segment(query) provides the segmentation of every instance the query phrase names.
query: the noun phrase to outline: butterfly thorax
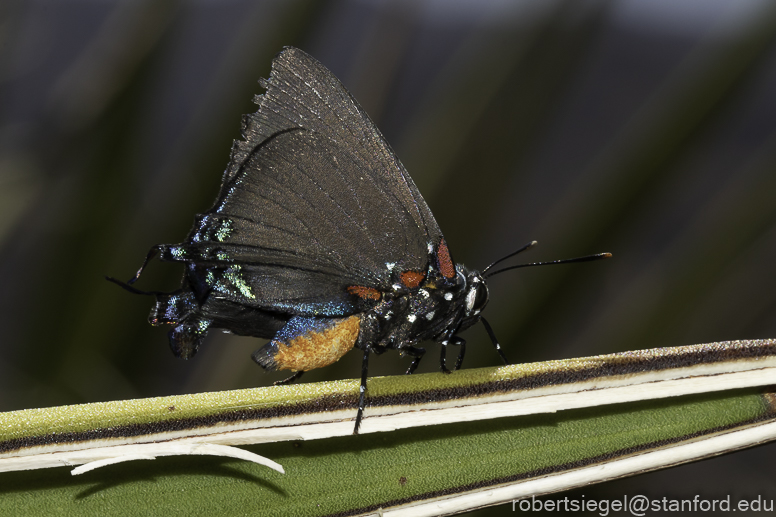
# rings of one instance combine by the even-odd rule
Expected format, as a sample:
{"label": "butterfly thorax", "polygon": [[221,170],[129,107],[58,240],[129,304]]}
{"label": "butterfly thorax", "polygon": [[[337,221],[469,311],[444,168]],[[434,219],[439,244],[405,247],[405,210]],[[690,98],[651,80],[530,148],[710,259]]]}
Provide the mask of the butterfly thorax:
{"label": "butterfly thorax", "polygon": [[381,299],[372,309],[363,314],[360,344],[362,348],[366,346],[378,350],[408,348],[426,340],[443,341],[477,322],[488,299],[487,284],[477,271],[470,271],[458,264],[453,278],[444,277],[435,267],[430,267],[426,275],[414,285],[407,281],[406,273],[399,275],[391,290],[382,294]]}

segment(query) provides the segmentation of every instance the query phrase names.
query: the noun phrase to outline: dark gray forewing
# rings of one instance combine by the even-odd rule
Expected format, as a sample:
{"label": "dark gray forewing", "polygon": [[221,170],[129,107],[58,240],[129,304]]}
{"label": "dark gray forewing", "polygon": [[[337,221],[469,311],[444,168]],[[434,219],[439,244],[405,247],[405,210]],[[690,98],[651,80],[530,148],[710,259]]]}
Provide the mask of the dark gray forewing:
{"label": "dark gray forewing", "polygon": [[[408,174],[370,119],[333,74],[306,53],[289,46],[275,58],[265,94],[257,97],[260,110],[244,119],[244,141],[234,143],[230,165],[225,172],[221,195],[213,210],[250,219],[269,228],[278,217],[287,222],[276,236],[269,231],[252,245],[285,248],[289,254],[296,254],[298,239],[310,238],[313,243],[303,252],[323,253],[327,261],[364,279],[377,276],[380,284],[388,282],[387,261],[405,269],[426,269],[429,243],[437,244],[442,236],[436,221]],[[294,232],[287,245],[282,242],[288,230]],[[314,214],[318,225],[306,222]],[[294,152],[289,151],[286,145],[294,145]]]}
{"label": "dark gray forewing", "polygon": [[426,234],[413,230],[413,217],[404,210],[400,199],[392,192],[381,189],[368,174],[353,173],[370,165],[356,161],[361,157],[339,150],[339,144],[311,131],[299,129],[279,133],[269,138],[251,154],[210,213],[199,216],[187,243],[160,247],[163,259],[209,264],[214,278],[207,282],[225,298],[241,304],[268,309],[292,308],[296,314],[344,315],[353,311],[347,288],[355,285],[389,289],[391,276],[387,263],[392,263],[398,271],[427,266]]}
{"label": "dark gray forewing", "polygon": [[[233,248],[227,260],[259,267],[285,266],[340,277],[342,290],[351,285],[364,285],[387,288],[390,276],[386,263],[394,263],[399,270],[426,266],[428,255],[426,234],[415,230],[413,217],[404,208],[400,198],[392,191],[383,189],[365,170],[370,166],[357,155],[342,149],[338,143],[306,129],[280,133],[268,139],[250,156],[213,209],[219,217],[233,220],[230,229],[221,233],[219,241],[222,245],[241,247],[242,251]],[[214,231],[204,241],[212,244]]]}

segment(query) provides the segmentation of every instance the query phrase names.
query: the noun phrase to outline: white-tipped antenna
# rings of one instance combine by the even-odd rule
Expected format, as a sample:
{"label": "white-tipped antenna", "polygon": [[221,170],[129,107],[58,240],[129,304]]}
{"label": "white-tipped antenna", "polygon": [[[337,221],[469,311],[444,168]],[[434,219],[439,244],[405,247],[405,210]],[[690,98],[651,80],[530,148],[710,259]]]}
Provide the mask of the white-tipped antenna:
{"label": "white-tipped antenna", "polygon": [[522,252],[526,251],[539,243],[536,241],[532,241],[519,249],[514,252],[507,255],[497,260],[489,265],[480,272],[484,276],[490,276],[485,273],[491,268],[497,264]]}
{"label": "white-tipped antenna", "polygon": [[612,254],[607,252],[598,254],[574,258],[543,262],[529,263],[512,266],[500,269],[482,276],[489,277],[514,269],[526,267],[546,265],[564,264],[569,263],[593,261],[612,257]]}

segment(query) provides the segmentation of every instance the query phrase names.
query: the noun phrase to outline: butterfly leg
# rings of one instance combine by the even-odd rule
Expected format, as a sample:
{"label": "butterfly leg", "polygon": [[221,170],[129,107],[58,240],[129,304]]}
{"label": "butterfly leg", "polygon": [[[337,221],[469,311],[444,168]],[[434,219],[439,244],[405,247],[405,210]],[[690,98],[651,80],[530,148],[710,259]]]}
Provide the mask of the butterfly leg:
{"label": "butterfly leg", "polygon": [[379,345],[372,345],[371,347],[371,351],[377,355],[381,355],[389,349],[385,346]]}
{"label": "butterfly leg", "polygon": [[450,341],[450,345],[451,344],[459,346],[459,353],[454,366],[453,371],[456,371],[460,369],[462,365],[466,349],[466,341],[458,336],[454,336]]}
{"label": "butterfly leg", "polygon": [[439,344],[441,344],[440,357],[440,367],[442,372],[448,374],[452,372],[446,367],[446,348],[449,340],[444,340]]}
{"label": "butterfly leg", "polygon": [[276,386],[281,385],[286,385],[291,383],[297,380],[303,375],[304,371],[297,371],[292,375],[282,380],[277,381],[272,384]]}
{"label": "butterfly leg", "polygon": [[448,345],[460,346],[458,357],[454,366],[453,371],[458,370],[462,364],[465,353],[465,340],[457,336],[452,336],[451,338],[441,341],[440,368],[443,373],[452,373],[446,366],[446,351]]}
{"label": "butterfly leg", "polygon": [[485,319],[481,317],[480,320],[485,328],[491,340],[494,347],[504,362],[505,365],[508,365],[509,363],[490,325]]}
{"label": "butterfly leg", "polygon": [[362,364],[361,382],[359,396],[358,410],[356,418],[354,431],[353,434],[358,434],[359,428],[362,420],[365,407],[365,400],[367,388],[368,364],[370,348],[365,346]]}
{"label": "butterfly leg", "polygon": [[405,354],[413,356],[413,359],[405,374],[409,375],[413,373],[426,352],[425,348],[410,346],[406,346],[401,349]]}

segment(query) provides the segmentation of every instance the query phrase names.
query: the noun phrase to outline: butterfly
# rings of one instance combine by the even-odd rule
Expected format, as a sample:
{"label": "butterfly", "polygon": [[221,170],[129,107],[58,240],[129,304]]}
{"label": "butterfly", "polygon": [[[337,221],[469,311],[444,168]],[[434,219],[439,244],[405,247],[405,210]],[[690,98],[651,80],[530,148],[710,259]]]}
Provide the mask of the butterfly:
{"label": "butterfly", "polygon": [[[236,334],[271,339],[251,356],[264,369],[296,372],[283,383],[298,379],[305,371],[328,366],[354,348],[363,352],[360,392],[354,434],[358,431],[364,413],[369,357],[393,349],[413,358],[406,373],[413,373],[426,351],[420,344],[431,340],[441,344],[440,369],[447,373],[446,347],[458,347],[458,356],[452,370],[460,369],[467,344],[458,333],[481,321],[503,361],[507,360],[490,326],[481,314],[488,301],[487,277],[514,268],[548,263],[525,264],[487,273],[492,266],[534,245],[534,241],[479,272],[455,262],[434,216],[401,162],[356,100],[327,68],[300,49],[286,47],[274,58],[269,79],[259,81],[266,92],[254,98],[259,111],[243,118],[242,139],[235,142],[214,206],[198,216],[184,243],[153,246],[136,275],[126,283],[108,279],[135,293],[156,295],[156,303],[149,317],[151,325],[170,325],[169,342],[176,357],[192,358],[210,329],[224,329]],[[138,290],[132,286],[155,255],[163,261],[184,263],[185,268],[181,288],[171,293]],[[610,255],[600,254],[550,263],[591,260]]]}

